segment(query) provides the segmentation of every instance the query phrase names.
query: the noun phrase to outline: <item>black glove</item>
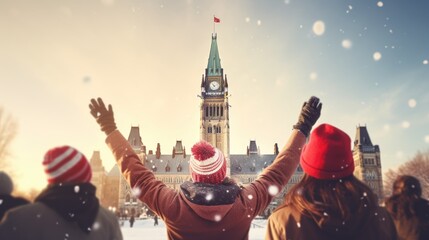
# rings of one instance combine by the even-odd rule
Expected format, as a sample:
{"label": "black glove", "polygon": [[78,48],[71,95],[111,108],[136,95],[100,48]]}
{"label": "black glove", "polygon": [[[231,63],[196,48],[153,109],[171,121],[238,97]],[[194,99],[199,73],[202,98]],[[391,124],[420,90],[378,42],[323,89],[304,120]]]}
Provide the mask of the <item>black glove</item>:
{"label": "black glove", "polygon": [[113,113],[112,106],[109,104],[107,109],[102,99],[98,98],[97,100],[93,99],[91,99],[91,103],[89,105],[91,115],[95,118],[97,122],[100,126],[102,131],[107,135],[108,135],[112,132],[117,129],[114,119],[114,115]]}
{"label": "black glove", "polygon": [[313,96],[307,101],[309,102],[304,102],[301,112],[299,116],[298,121],[294,126],[293,124],[293,129],[297,129],[301,131],[307,138],[313,126],[316,122],[320,116],[321,113],[322,103],[319,102],[319,98]]}

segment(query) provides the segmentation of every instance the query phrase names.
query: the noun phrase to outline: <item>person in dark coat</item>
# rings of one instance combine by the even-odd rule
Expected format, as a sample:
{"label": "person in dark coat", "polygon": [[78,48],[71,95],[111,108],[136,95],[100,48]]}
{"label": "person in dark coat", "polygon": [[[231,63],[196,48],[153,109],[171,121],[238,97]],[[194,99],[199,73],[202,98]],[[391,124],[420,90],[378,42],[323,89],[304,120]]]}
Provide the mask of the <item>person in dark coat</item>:
{"label": "person in dark coat", "polygon": [[299,240],[330,240],[334,239],[349,240],[395,240],[397,236],[394,224],[388,212],[383,208],[379,207],[375,195],[368,186],[353,176],[354,162],[351,150],[351,141],[349,136],[338,128],[328,124],[321,124],[311,133],[309,141],[303,148],[300,159],[300,164],[305,174],[299,183],[292,187],[285,197],[285,202],[269,217],[266,235],[266,240],[284,240],[288,239]]}
{"label": "person in dark coat", "polygon": [[276,195],[286,185],[298,166],[301,149],[312,127],[320,116],[322,106],[318,98],[312,97],[303,105],[297,122],[294,126],[289,140],[277,156],[273,163],[269,166],[251,183],[245,186],[240,186],[232,181],[227,176],[227,159],[219,149],[204,141],[196,143],[191,149],[192,153],[189,162],[189,169],[192,180],[182,183],[179,190],[172,189],[156,178],[152,171],[144,165],[124,136],[117,130],[111,104],[107,108],[101,98],[91,99],[90,112],[100,126],[102,131],[107,135],[106,142],[112,152],[123,175],[132,189],[136,188],[141,190],[140,200],[146,204],[150,209],[165,222],[167,233],[167,239],[208,240],[228,239],[235,240],[248,240],[250,226],[254,217],[263,212]]}
{"label": "person in dark coat", "polygon": [[99,205],[99,201],[95,194],[97,189],[90,182],[92,175],[92,171],[89,163],[84,155],[74,148],[69,146],[62,146],[48,150],[44,157],[43,164],[44,170],[47,176],[48,185],[36,198],[34,203],[22,206],[9,210],[5,215],[0,223],[0,239],[26,240],[41,239],[95,240],[122,240],[122,234],[117,220],[114,214]]}
{"label": "person in dark coat", "polygon": [[154,217],[154,226],[157,226],[158,224],[158,217],[156,214]]}
{"label": "person in dark coat", "polygon": [[8,174],[7,175],[4,171],[0,171],[0,220],[2,219],[7,210],[23,205],[30,203],[29,202],[29,201],[23,198],[19,197],[15,197],[11,195],[13,190],[13,183],[11,179]]}
{"label": "person in dark coat", "polygon": [[135,221],[135,219],[134,214],[132,214],[129,220],[130,224],[130,228],[132,228]]}
{"label": "person in dark coat", "polygon": [[393,218],[398,234],[400,240],[429,240],[429,202],[421,197],[422,193],[422,190],[420,182],[417,178],[407,175],[401,175],[403,176],[398,176],[393,185],[392,194],[385,202],[386,208]]}

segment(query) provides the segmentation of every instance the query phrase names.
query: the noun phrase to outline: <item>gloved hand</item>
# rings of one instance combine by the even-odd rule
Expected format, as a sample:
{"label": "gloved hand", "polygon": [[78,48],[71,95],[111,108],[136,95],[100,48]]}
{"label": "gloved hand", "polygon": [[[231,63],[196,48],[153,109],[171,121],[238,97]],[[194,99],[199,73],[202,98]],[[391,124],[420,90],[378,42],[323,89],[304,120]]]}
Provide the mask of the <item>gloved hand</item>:
{"label": "gloved hand", "polygon": [[298,121],[294,126],[293,124],[293,129],[297,129],[301,131],[307,138],[313,126],[316,122],[320,116],[321,113],[322,103],[319,102],[319,98],[313,96],[307,101],[309,102],[304,102],[301,112],[299,116]]}
{"label": "gloved hand", "polygon": [[91,103],[89,105],[91,115],[95,118],[97,122],[100,126],[102,131],[107,135],[108,135],[112,132],[117,128],[114,120],[114,116],[112,108],[113,107],[109,104],[107,109],[102,99],[101,98],[97,98],[97,100],[93,99],[91,99]]}

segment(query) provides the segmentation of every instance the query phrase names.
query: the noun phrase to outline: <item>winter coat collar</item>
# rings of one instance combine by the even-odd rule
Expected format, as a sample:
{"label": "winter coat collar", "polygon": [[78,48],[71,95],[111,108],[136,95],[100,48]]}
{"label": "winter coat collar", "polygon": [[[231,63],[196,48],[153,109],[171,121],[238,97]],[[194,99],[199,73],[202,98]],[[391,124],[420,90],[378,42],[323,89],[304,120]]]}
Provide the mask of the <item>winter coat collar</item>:
{"label": "winter coat collar", "polygon": [[180,193],[187,204],[197,215],[209,221],[217,222],[221,221],[226,214],[230,211],[239,194],[241,189],[237,184],[229,182],[229,183],[218,184],[194,183],[186,180],[181,186],[181,191]]}
{"label": "winter coat collar", "polygon": [[231,182],[220,184],[214,184],[195,182],[187,181],[180,185],[182,191],[185,196],[189,201],[199,205],[211,206],[220,205],[224,205],[231,204],[235,202],[236,198],[240,191],[240,187],[236,184]]}
{"label": "winter coat collar", "polygon": [[52,209],[68,221],[77,223],[83,232],[89,233],[93,224],[94,224],[99,208],[99,201],[95,195],[96,187],[89,183],[80,183],[78,184],[56,184],[50,185],[44,190],[43,190],[35,200],[35,202],[40,202]]}

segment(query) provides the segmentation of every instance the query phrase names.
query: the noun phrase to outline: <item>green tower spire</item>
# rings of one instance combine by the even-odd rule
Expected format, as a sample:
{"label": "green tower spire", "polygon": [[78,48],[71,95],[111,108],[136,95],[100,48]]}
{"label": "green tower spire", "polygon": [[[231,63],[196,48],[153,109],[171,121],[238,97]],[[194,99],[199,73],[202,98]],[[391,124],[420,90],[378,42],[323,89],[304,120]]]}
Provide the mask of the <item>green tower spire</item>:
{"label": "green tower spire", "polygon": [[212,33],[212,39],[210,51],[207,68],[206,71],[206,76],[222,76],[222,72],[223,72],[221,67],[220,60],[217,43],[217,36],[215,32],[213,35]]}

